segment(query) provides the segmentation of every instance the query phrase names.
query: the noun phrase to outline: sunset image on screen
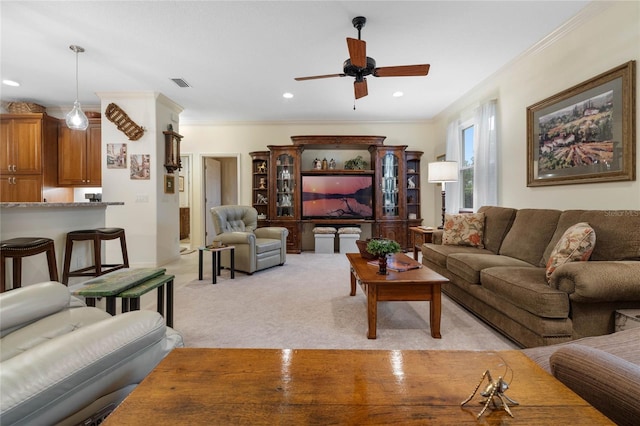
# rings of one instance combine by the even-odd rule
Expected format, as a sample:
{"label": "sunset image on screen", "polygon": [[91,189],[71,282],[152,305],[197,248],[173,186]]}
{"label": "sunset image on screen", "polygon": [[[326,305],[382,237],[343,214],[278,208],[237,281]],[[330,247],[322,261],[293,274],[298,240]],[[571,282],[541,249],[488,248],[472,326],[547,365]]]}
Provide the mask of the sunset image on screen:
{"label": "sunset image on screen", "polygon": [[321,176],[303,176],[302,183],[303,216],[308,217],[372,217],[372,176],[326,175]]}

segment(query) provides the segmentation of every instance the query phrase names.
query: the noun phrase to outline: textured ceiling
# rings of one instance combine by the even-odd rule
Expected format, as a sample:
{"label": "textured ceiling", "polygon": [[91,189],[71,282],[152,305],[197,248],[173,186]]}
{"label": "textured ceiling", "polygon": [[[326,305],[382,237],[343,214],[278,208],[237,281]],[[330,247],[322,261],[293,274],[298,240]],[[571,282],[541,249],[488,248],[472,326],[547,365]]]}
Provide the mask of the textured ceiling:
{"label": "textured ceiling", "polygon": [[[584,1],[278,1],[41,1],[0,1],[1,28],[1,78],[20,81],[20,88],[0,86],[2,100],[30,100],[49,107],[69,107],[75,96],[75,57],[68,45],[77,44],[87,49],[79,58],[81,103],[87,107],[101,104],[96,93],[153,91],[162,93],[183,107],[181,123],[204,123],[250,121],[386,121],[427,120],[568,21],[590,2]],[[428,77],[368,78],[369,96],[354,102],[352,77],[296,82],[294,77],[342,72],[342,63],[348,56],[345,38],[358,36],[350,21],[360,14],[368,19],[361,38],[367,42],[367,55],[376,59],[378,67],[427,63],[432,64]],[[192,87],[179,89],[170,78],[184,78]],[[294,99],[281,98],[284,91],[294,93]],[[390,96],[397,90],[405,93],[400,99]]]}

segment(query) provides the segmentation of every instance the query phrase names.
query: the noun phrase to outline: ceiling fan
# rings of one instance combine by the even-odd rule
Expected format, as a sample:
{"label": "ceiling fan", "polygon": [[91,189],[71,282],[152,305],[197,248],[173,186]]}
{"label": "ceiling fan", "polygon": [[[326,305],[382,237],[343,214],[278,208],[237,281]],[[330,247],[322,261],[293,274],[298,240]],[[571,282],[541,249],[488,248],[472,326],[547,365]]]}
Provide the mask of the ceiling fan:
{"label": "ceiling fan", "polygon": [[366,42],[361,39],[361,29],[365,26],[366,18],[361,16],[353,18],[352,23],[354,27],[358,30],[358,39],[350,38],[346,39],[350,58],[343,62],[343,73],[335,74],[300,77],[295,78],[296,81],[349,76],[355,78],[354,86],[355,100],[368,95],[366,76],[371,75],[375,77],[393,77],[416,76],[426,76],[429,71],[430,65],[426,64],[383,67],[376,68],[376,63],[374,59],[366,56]]}

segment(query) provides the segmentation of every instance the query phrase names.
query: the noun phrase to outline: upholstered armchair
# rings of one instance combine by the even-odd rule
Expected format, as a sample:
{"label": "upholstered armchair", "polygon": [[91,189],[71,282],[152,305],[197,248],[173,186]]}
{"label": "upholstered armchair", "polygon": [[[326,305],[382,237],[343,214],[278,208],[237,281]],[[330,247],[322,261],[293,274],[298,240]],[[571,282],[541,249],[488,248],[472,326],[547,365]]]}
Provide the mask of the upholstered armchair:
{"label": "upholstered armchair", "polygon": [[[233,245],[235,249],[235,269],[250,274],[257,271],[278,265],[283,265],[286,260],[286,241],[288,229],[280,227],[269,227],[257,228],[257,210],[249,206],[226,205],[211,208],[213,224],[216,235],[213,240],[226,245]],[[222,267],[230,267],[229,251],[222,251],[221,262]]]}

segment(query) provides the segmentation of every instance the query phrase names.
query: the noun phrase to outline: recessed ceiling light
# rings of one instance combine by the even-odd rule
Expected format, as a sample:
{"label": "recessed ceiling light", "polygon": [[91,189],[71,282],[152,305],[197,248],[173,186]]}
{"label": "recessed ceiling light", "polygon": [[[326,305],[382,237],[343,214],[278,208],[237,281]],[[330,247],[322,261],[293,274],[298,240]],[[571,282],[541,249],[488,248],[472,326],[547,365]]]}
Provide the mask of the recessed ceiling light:
{"label": "recessed ceiling light", "polygon": [[293,94],[289,92],[285,92],[282,96],[286,99],[290,99],[294,97],[294,95]]}
{"label": "recessed ceiling light", "polygon": [[399,91],[397,91],[393,93],[393,97],[402,97],[404,95],[403,92]]}
{"label": "recessed ceiling light", "polygon": [[20,85],[21,84],[17,82],[12,80],[4,79],[3,78],[2,83],[5,85],[15,87],[19,87]]}

